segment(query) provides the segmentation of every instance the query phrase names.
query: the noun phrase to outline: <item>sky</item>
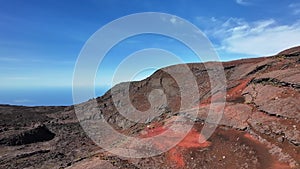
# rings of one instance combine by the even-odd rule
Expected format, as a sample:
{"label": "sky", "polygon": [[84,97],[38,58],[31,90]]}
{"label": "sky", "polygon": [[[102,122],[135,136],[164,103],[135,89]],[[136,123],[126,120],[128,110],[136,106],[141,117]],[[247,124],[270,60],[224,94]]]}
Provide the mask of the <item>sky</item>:
{"label": "sky", "polygon": [[[235,59],[273,55],[287,48],[300,45],[300,2],[296,0],[204,0],[88,0],[62,0],[58,1],[52,0],[0,0],[0,89],[55,87],[68,87],[72,86],[73,73],[77,58],[87,40],[100,28],[114,20],[127,15],[144,12],[160,12],[175,15],[184,19],[197,26],[207,37],[212,43],[221,61],[235,60]],[[97,86],[110,87],[111,83],[110,79],[116,69],[123,59],[134,52],[148,48],[161,48],[180,56],[184,62],[197,62],[192,53],[180,43],[169,38],[156,35],[143,35],[129,38],[112,49],[99,67],[99,73],[95,79]],[[157,68],[149,68],[138,73],[133,77],[123,77],[122,81],[141,79],[153,72]]]}

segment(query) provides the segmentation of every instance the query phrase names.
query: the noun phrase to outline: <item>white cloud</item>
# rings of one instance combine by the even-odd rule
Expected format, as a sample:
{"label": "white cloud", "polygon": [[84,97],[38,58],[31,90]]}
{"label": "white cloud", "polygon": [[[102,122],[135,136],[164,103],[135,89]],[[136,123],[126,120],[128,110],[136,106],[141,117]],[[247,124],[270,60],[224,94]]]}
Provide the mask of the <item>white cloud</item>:
{"label": "white cloud", "polygon": [[25,99],[20,99],[16,100],[13,100],[12,102],[17,104],[28,103],[33,102],[33,100]]}
{"label": "white cloud", "polygon": [[219,50],[219,52],[234,53],[255,56],[267,56],[275,54],[283,50],[291,47],[300,45],[300,22],[288,25],[281,25],[277,23],[274,19],[263,20],[252,22],[246,22],[245,20],[238,18],[231,18],[226,20],[219,19],[219,21],[212,23],[214,28],[203,32],[208,33],[208,37],[212,37],[216,39],[215,44],[216,42]]}
{"label": "white cloud", "polygon": [[176,23],[176,18],[174,17],[173,16],[170,20],[171,23],[174,24]]}
{"label": "white cloud", "polygon": [[236,3],[240,5],[250,5],[250,3],[245,0],[236,0]]}
{"label": "white cloud", "polygon": [[300,3],[293,3],[289,5],[289,9],[290,7],[292,9],[292,13],[295,15],[296,15],[300,14]]}
{"label": "white cloud", "polygon": [[235,53],[242,53],[250,55],[259,55],[257,56],[266,55],[271,55],[275,54],[280,51],[293,46],[300,45],[300,24],[298,23],[291,25],[284,25],[272,26],[275,21],[271,20],[261,21],[256,23],[252,25],[247,25],[248,28],[242,29],[236,31],[232,31],[227,38],[223,40],[222,45],[227,51]]}
{"label": "white cloud", "polygon": [[184,23],[181,18],[179,18],[176,16],[170,16],[160,15],[160,19],[165,22],[169,22],[174,25],[183,24]]}
{"label": "white cloud", "polygon": [[182,24],[184,22],[182,20],[174,16],[170,18],[169,21],[174,25],[178,24]]}

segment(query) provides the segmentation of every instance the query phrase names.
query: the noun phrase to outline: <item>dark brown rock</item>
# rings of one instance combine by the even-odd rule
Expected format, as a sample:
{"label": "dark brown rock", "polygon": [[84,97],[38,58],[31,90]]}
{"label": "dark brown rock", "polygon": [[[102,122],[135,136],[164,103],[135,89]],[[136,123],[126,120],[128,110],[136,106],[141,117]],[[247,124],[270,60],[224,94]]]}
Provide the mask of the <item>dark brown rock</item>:
{"label": "dark brown rock", "polygon": [[[299,168],[300,150],[299,146],[300,140],[300,109],[299,104],[300,64],[300,46],[282,52],[274,56],[239,60],[222,63],[227,81],[221,82],[226,85],[227,91],[215,91],[211,93],[211,85],[207,70],[213,68],[220,63],[215,62],[187,64],[195,77],[200,97],[188,98],[193,107],[179,112],[182,100],[180,90],[183,90],[192,96],[191,83],[185,83],[178,85],[176,81],[169,73],[175,75],[184,81],[187,79],[184,65],[171,66],[157,71],[149,77],[139,82],[123,83],[116,86],[101,97],[76,105],[77,111],[75,115],[74,106],[64,107],[60,106],[32,107],[0,105],[0,168],[119,168],[210,168],[251,168],[256,169],[273,168],[277,169],[286,168]],[[149,158],[127,158],[114,155],[107,152],[93,142],[84,131],[79,122],[83,123],[94,122],[105,120],[118,132],[125,135],[142,138],[159,134],[169,128],[165,126],[175,124],[175,119],[181,115],[194,125],[192,129],[183,140],[167,151]],[[116,107],[120,105],[126,113],[132,113],[132,109],[128,108],[128,103],[123,103],[119,100],[112,101],[112,94],[124,95],[126,91],[121,87],[130,84],[130,100],[135,108],[143,113],[151,108],[151,103],[155,104],[147,115],[136,114],[142,118],[141,123],[137,123],[123,116]],[[217,127],[211,137],[203,143],[199,143],[200,131],[205,124]],[[155,143],[153,151],[159,150],[166,144],[170,144],[177,133],[173,132]],[[218,118],[218,109],[222,108],[222,99],[227,100],[219,124],[211,124],[215,122],[207,120],[208,112],[211,111],[211,119]],[[158,96],[165,97],[166,104],[162,104],[153,94],[153,89],[164,92]],[[192,116],[191,112],[199,108],[198,116]],[[226,99],[222,98],[222,94],[226,95]],[[212,108],[210,102],[215,102]],[[106,139],[111,140],[114,136]],[[213,93],[217,97],[212,97]],[[36,126],[32,124],[41,124]]]}

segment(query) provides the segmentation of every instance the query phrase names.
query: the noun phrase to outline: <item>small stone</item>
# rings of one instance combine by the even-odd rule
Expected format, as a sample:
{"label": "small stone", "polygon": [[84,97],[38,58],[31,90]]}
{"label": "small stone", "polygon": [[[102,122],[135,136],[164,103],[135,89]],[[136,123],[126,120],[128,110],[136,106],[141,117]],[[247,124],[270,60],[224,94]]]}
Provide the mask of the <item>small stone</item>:
{"label": "small stone", "polygon": [[283,142],[284,141],[284,137],[283,136],[278,138],[277,139],[278,142]]}
{"label": "small stone", "polygon": [[144,130],[143,129],[140,133],[141,135],[145,135],[149,133],[148,132]]}
{"label": "small stone", "polygon": [[221,158],[225,159],[227,157],[224,156]]}

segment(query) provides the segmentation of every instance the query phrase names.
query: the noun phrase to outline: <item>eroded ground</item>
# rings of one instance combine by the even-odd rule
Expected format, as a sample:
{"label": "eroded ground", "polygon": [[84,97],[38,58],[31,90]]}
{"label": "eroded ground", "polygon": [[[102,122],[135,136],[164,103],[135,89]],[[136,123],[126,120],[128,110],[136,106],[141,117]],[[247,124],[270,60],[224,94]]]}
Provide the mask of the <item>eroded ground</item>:
{"label": "eroded ground", "polygon": [[[154,118],[146,119],[146,123],[135,123],[127,119],[118,112],[114,104],[122,104],[118,102],[113,103],[110,91],[99,98],[77,105],[84,115],[77,118],[73,106],[63,107],[29,107],[0,105],[0,168],[141,168],[220,168],[225,169],[230,168],[269,169],[299,168],[300,158],[300,122],[300,47],[287,50],[271,57],[241,60],[223,63],[226,79],[226,104],[223,115],[214,133],[205,141],[200,143],[199,138],[205,137],[200,134],[204,125],[217,125],[205,122],[209,111],[212,111],[212,116],[219,109],[218,105],[222,100],[222,93],[210,93],[210,83],[206,69],[215,65],[217,63],[210,63],[205,66],[201,64],[188,64],[196,78],[201,98],[193,100],[193,107],[188,110],[180,110],[180,90],[175,80],[161,69],[143,81],[132,83],[130,87],[130,98],[133,105],[139,110],[144,111],[150,108],[148,97],[153,89],[160,89],[165,92],[168,105],[157,105],[154,110],[159,115]],[[105,120],[120,133],[137,138],[150,138],[168,131],[170,132],[160,139],[153,142],[153,149],[160,150],[166,145],[174,144],[174,138],[179,137],[178,132],[168,130],[174,121],[178,116],[187,118],[189,123],[194,124],[186,137],[169,150],[153,157],[145,158],[128,158],[116,156],[105,151],[98,146],[86,135],[79,122]],[[185,74],[181,72],[180,65],[164,68],[175,72],[180,77],[185,78]],[[189,112],[195,109],[199,109],[198,114],[193,117]],[[117,92],[123,92],[122,84],[115,87]],[[185,84],[184,89],[189,91],[189,84]],[[125,112],[129,110],[126,105],[122,105]],[[210,102],[216,103],[212,108]],[[96,105],[91,103],[96,101]]]}

